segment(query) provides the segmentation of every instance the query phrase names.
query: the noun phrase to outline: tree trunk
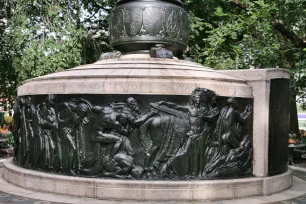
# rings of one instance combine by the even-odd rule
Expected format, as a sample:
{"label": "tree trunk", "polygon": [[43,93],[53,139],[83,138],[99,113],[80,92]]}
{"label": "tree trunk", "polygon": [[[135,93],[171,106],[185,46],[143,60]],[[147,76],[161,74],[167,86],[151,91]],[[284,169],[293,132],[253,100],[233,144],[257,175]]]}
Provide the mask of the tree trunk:
{"label": "tree trunk", "polygon": [[292,131],[297,135],[299,135],[299,127],[298,123],[297,106],[295,98],[296,100],[296,94],[293,90],[291,95],[290,102],[290,131]]}

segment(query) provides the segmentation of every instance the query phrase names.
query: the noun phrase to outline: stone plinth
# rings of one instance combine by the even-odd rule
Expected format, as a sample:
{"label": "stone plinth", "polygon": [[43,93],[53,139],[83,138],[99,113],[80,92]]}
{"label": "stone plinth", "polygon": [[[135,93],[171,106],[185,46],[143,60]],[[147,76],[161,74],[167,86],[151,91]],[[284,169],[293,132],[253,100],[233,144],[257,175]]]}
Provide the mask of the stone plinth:
{"label": "stone plinth", "polygon": [[[269,145],[269,122],[270,98],[270,94],[271,80],[276,79],[290,79],[290,71],[283,69],[254,69],[252,70],[229,70],[219,71],[219,73],[226,74],[230,76],[239,78],[243,80],[246,80],[248,85],[252,87],[254,100],[254,113],[253,136],[253,143],[254,149],[253,170],[253,174],[258,177],[264,177],[268,176],[268,167]],[[286,151],[287,145],[286,143],[286,147],[283,147]],[[278,93],[281,95],[284,93]],[[287,158],[283,158],[284,160]],[[289,114],[288,119],[289,121]],[[286,135],[283,136],[286,137]]]}
{"label": "stone plinth", "polygon": [[[25,188],[52,193],[102,199],[154,201],[191,201],[229,199],[259,195],[269,195],[289,188],[292,184],[292,174],[287,168],[285,150],[273,163],[272,160],[281,148],[285,148],[287,126],[284,120],[277,120],[277,115],[285,119],[287,102],[282,103],[275,93],[283,88],[283,93],[288,93],[288,83],[289,73],[282,69],[218,71],[208,68],[196,63],[175,59],[163,59],[151,58],[146,54],[131,54],[122,56],[118,59],[101,60],[93,64],[85,65],[25,81],[18,89],[20,122],[19,134],[23,142],[19,142],[14,165],[9,161],[5,165],[4,178],[9,182]],[[30,151],[42,153],[43,157],[38,157]],[[277,128],[281,130],[280,134],[273,134]],[[280,172],[274,170],[281,166]],[[280,107],[285,109],[279,112]]]}
{"label": "stone plinth", "polygon": [[20,187],[30,190],[57,194],[92,198],[110,200],[127,200],[150,201],[196,201],[209,200],[234,199],[251,196],[270,195],[274,193],[280,192],[291,187],[292,183],[292,174],[291,170],[283,174],[272,177],[260,178],[248,178],[212,181],[140,181],[135,180],[131,181],[114,179],[84,178],[67,176],[62,176],[24,169],[16,166],[12,163],[12,159],[8,159],[4,164],[4,179],[8,182]]}

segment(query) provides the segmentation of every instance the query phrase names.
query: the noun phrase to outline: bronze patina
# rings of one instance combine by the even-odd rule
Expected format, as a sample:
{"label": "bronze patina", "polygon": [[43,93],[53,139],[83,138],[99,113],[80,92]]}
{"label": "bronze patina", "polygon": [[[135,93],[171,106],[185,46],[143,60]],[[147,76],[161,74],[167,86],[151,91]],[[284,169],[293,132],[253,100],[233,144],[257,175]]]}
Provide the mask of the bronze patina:
{"label": "bronze patina", "polygon": [[248,125],[252,111],[252,100],[221,97],[217,96],[213,91],[203,88],[195,88],[190,96],[158,95],[68,95],[55,95],[25,96],[19,97],[18,102],[15,107],[15,154],[14,163],[25,168],[78,176],[144,179],[201,179],[238,178],[252,175],[252,156],[253,150],[251,132],[252,128]]}
{"label": "bronze patina", "polygon": [[132,52],[142,50],[148,50],[153,46],[157,44],[164,44],[166,49],[172,51],[175,56],[180,56],[184,51],[186,49],[189,35],[189,23],[190,25],[188,14],[182,7],[182,2],[178,0],[170,0],[166,1],[148,0],[133,1],[119,1],[113,11],[110,17],[110,44],[117,50],[124,52]]}

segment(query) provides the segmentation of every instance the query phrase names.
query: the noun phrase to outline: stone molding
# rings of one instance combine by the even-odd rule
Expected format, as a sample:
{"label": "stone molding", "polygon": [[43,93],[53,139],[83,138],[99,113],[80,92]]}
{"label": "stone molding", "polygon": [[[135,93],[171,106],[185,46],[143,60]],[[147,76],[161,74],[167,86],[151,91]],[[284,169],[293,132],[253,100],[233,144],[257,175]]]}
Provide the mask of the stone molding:
{"label": "stone molding", "polygon": [[18,89],[18,96],[48,94],[141,94],[162,94],[189,95],[195,87],[203,87],[214,91],[220,96],[252,98],[252,88],[246,84],[245,80],[225,75],[196,63],[172,59],[158,59],[146,58],[138,59],[134,58],[130,59],[124,58],[120,59],[103,60],[89,65],[84,65],[71,69],[27,80]]}
{"label": "stone molding", "polygon": [[256,69],[236,70],[226,70],[218,71],[218,72],[232,77],[236,77],[243,80],[247,80],[248,82],[261,81],[269,81],[272,79],[279,78],[283,78],[290,79],[290,71],[286,69],[278,68],[272,68],[268,69]]}
{"label": "stone molding", "polygon": [[30,190],[58,194],[84,197],[108,200],[127,200],[150,201],[193,201],[210,200],[233,199],[251,196],[270,195],[287,189],[292,186],[293,179],[291,170],[283,174],[271,177],[259,178],[251,178],[224,180],[208,181],[144,181],[132,180],[132,181],[108,179],[95,179],[56,175],[26,169],[12,165],[12,159],[9,159],[4,162],[4,179],[8,182],[17,186]]}
{"label": "stone molding", "polygon": [[171,79],[161,79],[139,78],[112,78],[100,77],[102,78],[68,79],[50,79],[42,81],[35,81],[24,84],[18,88],[18,96],[31,95],[54,94],[141,94],[164,95],[174,94],[177,95],[189,95],[193,89],[197,87],[206,88],[214,91],[220,96],[252,98],[252,89],[248,86],[242,83],[228,82],[225,81],[221,82],[214,80],[201,80]]}

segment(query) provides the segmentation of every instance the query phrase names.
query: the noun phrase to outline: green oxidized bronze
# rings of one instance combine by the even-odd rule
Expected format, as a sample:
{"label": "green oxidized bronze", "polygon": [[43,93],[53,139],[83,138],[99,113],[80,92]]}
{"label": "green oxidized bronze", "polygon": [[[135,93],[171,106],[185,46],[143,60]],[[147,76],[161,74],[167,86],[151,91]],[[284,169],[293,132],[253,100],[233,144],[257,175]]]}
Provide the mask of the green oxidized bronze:
{"label": "green oxidized bronze", "polygon": [[124,52],[130,52],[142,50],[148,50],[156,44],[164,44],[167,49],[173,52],[176,56],[181,55],[184,51],[186,49],[189,35],[189,18],[187,12],[182,7],[182,2],[178,0],[161,1],[153,0],[149,1],[143,0],[141,1],[119,1],[111,14],[110,25],[110,44],[117,50]]}

